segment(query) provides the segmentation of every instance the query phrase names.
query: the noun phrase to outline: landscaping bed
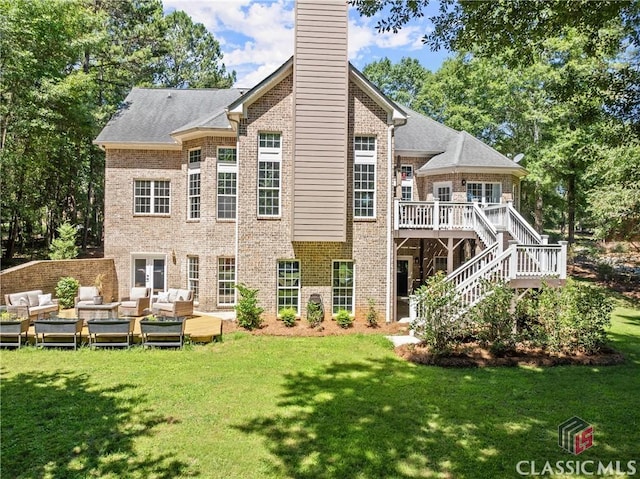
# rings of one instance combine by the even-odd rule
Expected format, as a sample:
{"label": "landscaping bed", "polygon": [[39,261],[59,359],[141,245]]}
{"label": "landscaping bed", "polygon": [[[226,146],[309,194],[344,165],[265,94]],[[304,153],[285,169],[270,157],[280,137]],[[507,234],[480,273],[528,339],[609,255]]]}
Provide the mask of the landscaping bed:
{"label": "landscaping bed", "polygon": [[461,344],[455,351],[447,355],[434,355],[426,346],[419,344],[410,344],[397,347],[395,351],[398,356],[412,363],[427,365],[435,365],[443,367],[483,367],[506,366],[521,366],[544,367],[564,365],[581,365],[606,366],[620,364],[625,361],[624,355],[608,347],[603,348],[599,353],[593,354],[575,353],[577,354],[555,353],[538,348],[528,348],[521,345],[517,347],[515,351],[502,355],[497,355],[475,343]]}

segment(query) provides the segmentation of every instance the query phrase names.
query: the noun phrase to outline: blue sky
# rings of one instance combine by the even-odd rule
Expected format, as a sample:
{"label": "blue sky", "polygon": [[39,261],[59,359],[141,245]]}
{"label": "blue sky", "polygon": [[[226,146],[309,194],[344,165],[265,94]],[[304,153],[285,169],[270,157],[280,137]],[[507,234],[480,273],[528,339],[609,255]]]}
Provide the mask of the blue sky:
{"label": "blue sky", "polygon": [[[196,22],[203,23],[219,42],[224,56],[223,60],[228,70],[235,70],[237,74],[236,87],[251,87],[271,73],[293,54],[293,0],[163,0],[164,8],[167,13],[173,10],[183,10]],[[385,57],[397,63],[403,56],[417,58],[423,66],[436,71],[447,56],[448,52],[433,52],[421,44],[421,37],[432,28],[428,19],[424,17],[407,25],[398,34],[388,33],[380,34],[375,30],[376,18],[361,18],[357,11],[350,7],[349,30],[349,60],[360,70],[367,64]],[[435,13],[438,4],[435,0],[429,7]]]}

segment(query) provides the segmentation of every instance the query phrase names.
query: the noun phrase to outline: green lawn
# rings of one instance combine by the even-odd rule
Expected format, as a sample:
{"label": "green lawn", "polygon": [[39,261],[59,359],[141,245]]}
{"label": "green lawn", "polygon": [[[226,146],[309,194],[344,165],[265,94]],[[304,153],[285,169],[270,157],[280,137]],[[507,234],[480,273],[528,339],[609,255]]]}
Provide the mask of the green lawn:
{"label": "green lawn", "polygon": [[205,478],[411,478],[422,477],[487,478],[516,478],[516,462],[577,460],[557,446],[557,425],[575,414],[595,426],[595,446],[578,456],[580,461],[637,461],[640,441],[640,310],[617,308],[610,337],[628,359],[624,365],[605,367],[447,369],[411,365],[396,358],[384,337],[359,335],[318,338],[289,338],[227,334],[223,343],[189,347],[182,351],[129,350],[119,351],[81,349],[77,351],[37,350],[33,347],[1,352],[1,474],[3,478],[79,477],[146,478],[200,477]]}

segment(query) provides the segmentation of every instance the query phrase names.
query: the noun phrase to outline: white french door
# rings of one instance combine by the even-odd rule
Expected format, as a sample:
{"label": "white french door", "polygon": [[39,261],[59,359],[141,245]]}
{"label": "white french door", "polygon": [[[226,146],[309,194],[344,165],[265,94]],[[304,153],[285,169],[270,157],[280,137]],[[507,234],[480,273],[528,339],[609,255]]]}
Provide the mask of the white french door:
{"label": "white french door", "polygon": [[133,255],[132,260],[132,285],[135,287],[147,287],[152,289],[152,294],[166,290],[166,255],[143,255]]}

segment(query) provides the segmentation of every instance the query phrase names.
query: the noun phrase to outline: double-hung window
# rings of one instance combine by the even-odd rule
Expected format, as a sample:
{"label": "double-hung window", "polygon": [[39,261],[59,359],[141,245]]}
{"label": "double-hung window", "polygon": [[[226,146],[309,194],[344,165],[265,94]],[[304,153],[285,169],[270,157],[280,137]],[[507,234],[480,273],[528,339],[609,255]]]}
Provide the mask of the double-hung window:
{"label": "double-hung window", "polygon": [[188,173],[188,220],[196,220],[200,219],[201,211],[201,172],[200,168],[201,156],[201,148],[189,150]]}
{"label": "double-hung window", "polygon": [[258,181],[257,190],[258,206],[258,217],[280,217],[281,192],[281,166],[282,158],[281,135],[278,133],[260,133],[258,141]]}
{"label": "double-hung window", "polygon": [[188,256],[187,261],[187,267],[188,289],[193,292],[194,302],[199,300],[199,256]]}
{"label": "double-hung window", "polygon": [[501,199],[501,183],[473,183],[467,182],[467,199],[469,202],[490,203],[500,203]]}
{"label": "double-hung window", "polygon": [[225,220],[236,219],[237,186],[237,159],[235,147],[219,147],[217,159],[217,218]]}
{"label": "double-hung window", "polygon": [[354,147],[354,197],[353,201],[354,211],[354,218],[358,219],[367,218],[375,218],[376,212],[375,208],[376,176],[376,141],[375,137],[369,136],[356,136]]}
{"label": "double-hung window", "polygon": [[235,304],[235,293],[236,271],[235,258],[231,257],[222,257],[218,259],[218,306],[231,306]]}
{"label": "double-hung window", "polygon": [[166,215],[170,214],[170,181],[166,180],[134,180],[134,214],[159,215]]}
{"label": "double-hung window", "polygon": [[413,165],[401,165],[401,201],[413,201]]}
{"label": "double-hung window", "polygon": [[278,305],[278,313],[285,308],[292,308],[296,311],[296,315],[300,313],[300,262],[297,260],[284,260],[278,262],[278,270],[277,274],[278,286],[277,297]]}
{"label": "double-hung window", "polygon": [[346,310],[353,314],[354,312],[354,265],[353,261],[347,260],[342,260],[338,261],[333,261],[332,274],[332,313],[336,314],[341,310]]}

